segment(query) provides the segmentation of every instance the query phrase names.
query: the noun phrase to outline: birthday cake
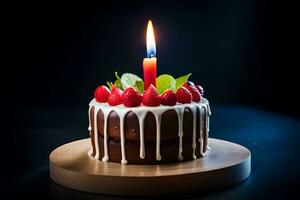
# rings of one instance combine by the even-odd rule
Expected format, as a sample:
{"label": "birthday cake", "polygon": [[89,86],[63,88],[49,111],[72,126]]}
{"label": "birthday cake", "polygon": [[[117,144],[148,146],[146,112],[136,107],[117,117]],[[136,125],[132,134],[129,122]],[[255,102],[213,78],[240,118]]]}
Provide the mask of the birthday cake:
{"label": "birthday cake", "polygon": [[174,79],[171,75],[165,74],[156,77],[156,52],[154,32],[151,19],[149,20],[147,30],[147,57],[143,61],[143,70],[144,80],[134,74],[128,73],[124,73],[120,77],[116,71],[115,75],[116,79],[114,82],[107,82],[108,87],[103,85],[98,87],[94,93],[94,98],[89,105],[89,129],[91,141],[91,148],[89,155],[104,162],[110,161],[125,164],[146,164],[171,163],[192,160],[199,158],[204,157],[209,149],[208,144],[209,120],[210,110],[208,101],[203,96],[203,88],[199,85],[195,84],[189,80],[191,73]]}
{"label": "birthday cake", "polygon": [[144,92],[143,87],[143,80],[134,74],[126,73],[119,77],[116,72],[117,81],[108,83],[109,88],[103,85],[98,87],[94,93],[94,98],[89,105],[89,127],[91,142],[91,149],[88,154],[96,159],[106,162],[110,161],[125,164],[147,164],[170,163],[193,160],[198,158],[205,157],[209,150],[208,144],[209,122],[210,110],[209,103],[203,96],[203,88],[187,80],[191,74],[189,74],[175,79],[171,76],[166,74],[159,76],[156,80],[156,87],[150,84]]}

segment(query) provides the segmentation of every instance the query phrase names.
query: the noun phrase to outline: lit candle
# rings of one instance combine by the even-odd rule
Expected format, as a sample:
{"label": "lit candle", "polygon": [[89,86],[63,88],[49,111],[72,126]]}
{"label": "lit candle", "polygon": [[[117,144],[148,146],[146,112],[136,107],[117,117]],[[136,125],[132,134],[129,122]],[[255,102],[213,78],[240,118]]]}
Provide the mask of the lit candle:
{"label": "lit candle", "polygon": [[146,90],[151,84],[155,86],[156,86],[156,74],[157,72],[156,68],[157,58],[155,57],[156,53],[156,49],[154,32],[152,22],[150,19],[148,22],[147,29],[146,40],[147,54],[147,58],[144,58],[143,63],[144,84],[144,89]]}

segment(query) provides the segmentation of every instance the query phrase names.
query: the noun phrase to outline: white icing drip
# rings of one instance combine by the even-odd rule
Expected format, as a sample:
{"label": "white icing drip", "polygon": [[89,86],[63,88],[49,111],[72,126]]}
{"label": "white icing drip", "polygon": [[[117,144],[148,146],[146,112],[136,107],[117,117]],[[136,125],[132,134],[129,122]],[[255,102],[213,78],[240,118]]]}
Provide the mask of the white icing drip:
{"label": "white icing drip", "polygon": [[127,164],[125,149],[125,137],[124,128],[125,130],[124,124],[124,120],[127,113],[127,111],[126,110],[122,110],[117,113],[119,115],[120,121],[120,130],[121,146],[121,154],[122,158],[121,163],[123,164]]}
{"label": "white icing drip", "polygon": [[[125,144],[124,121],[126,114],[131,111],[135,113],[138,117],[140,129],[140,158],[145,158],[144,130],[145,118],[148,112],[152,112],[155,117],[156,123],[156,160],[161,160],[160,148],[161,134],[161,121],[162,115],[165,111],[170,110],[175,110],[177,114],[178,118],[178,134],[179,138],[178,157],[179,161],[183,160],[182,154],[183,148],[182,148],[183,126],[183,117],[185,108],[190,108],[193,115],[193,141],[192,145],[193,151],[193,158],[196,159],[195,151],[196,147],[196,117],[197,107],[200,108],[200,136],[199,140],[200,144],[200,154],[204,157],[203,147],[204,143],[204,139],[202,136],[203,127],[202,122],[202,105],[204,105],[206,116],[207,130],[208,131],[209,122],[207,117],[210,115],[210,111],[207,99],[202,98],[201,103],[182,104],[178,104],[174,106],[164,106],[152,107],[142,106],[129,108],[122,105],[116,106],[110,106],[106,103],[99,103],[94,100],[92,100],[90,104],[90,109],[93,105],[95,107],[94,112],[94,133],[95,147],[96,153],[95,157],[99,159],[98,131],[97,128],[97,115],[100,107],[104,115],[104,156],[102,161],[106,162],[109,160],[108,149],[107,121],[109,115],[111,111],[115,111],[120,119],[120,127],[121,149],[122,160],[121,161],[122,164],[127,164],[125,148]],[[206,132],[206,137],[209,132]]]}
{"label": "white icing drip", "polygon": [[140,139],[140,158],[144,159],[145,157],[145,152],[144,135],[144,120],[148,112],[141,112],[137,110],[138,111],[134,111],[135,115],[136,114],[139,121]]}
{"label": "white icing drip", "polygon": [[96,150],[95,154],[95,158],[98,159],[99,159],[100,151],[99,152],[98,136],[97,119],[97,115],[100,108],[101,107],[96,107],[95,105],[94,110],[94,136],[95,152]]}
{"label": "white icing drip", "polygon": [[[91,127],[91,124],[90,113],[92,106],[89,106],[88,113],[89,126],[88,127],[89,134],[91,135],[91,129],[92,131]],[[88,155],[92,155],[93,151],[92,141],[91,140],[90,146],[90,150],[88,151]]]}
{"label": "white icing drip", "polygon": [[204,104],[206,105],[206,111],[205,115],[206,119],[205,121],[206,125],[205,128],[206,126],[205,131],[205,138],[207,141],[208,137],[208,133],[209,129],[208,125],[209,121],[208,123],[209,117],[208,116],[210,112],[208,104]]}
{"label": "white icing drip", "polygon": [[176,107],[175,110],[177,114],[178,118],[178,131],[179,141],[178,156],[178,160],[182,161],[183,159],[182,153],[183,151],[182,145],[183,129],[183,116],[185,108],[186,107]]}
{"label": "white icing drip", "polygon": [[193,115],[193,133],[192,137],[193,139],[192,143],[193,155],[192,155],[194,160],[195,158],[196,160],[195,150],[196,152],[196,120],[197,106],[200,104],[192,103],[194,104],[189,104],[185,107],[188,107],[191,111]]}
{"label": "white icing drip", "polygon": [[101,108],[101,110],[103,113],[104,126],[103,127],[104,143],[104,155],[102,159],[102,161],[107,162],[109,160],[108,145],[108,138],[107,123],[108,117],[111,111],[111,110],[103,108]]}
{"label": "white icing drip", "polygon": [[206,100],[207,101],[206,105],[208,110],[207,117],[207,130],[209,133],[210,128],[209,130],[210,124],[209,126],[210,121],[209,116],[211,116],[211,111],[208,101]]}
{"label": "white icing drip", "polygon": [[199,139],[200,145],[200,155],[203,156],[204,156],[203,149],[204,141],[202,136],[203,134],[202,135],[203,127],[204,127],[202,123],[202,116],[203,118],[202,113],[202,109],[203,111],[202,106],[201,104],[199,108],[200,108],[200,135]]}
{"label": "white icing drip", "polygon": [[161,131],[161,113],[154,113],[156,121],[156,134],[157,132],[156,141],[156,160],[160,161],[161,160],[160,147]]}
{"label": "white icing drip", "polygon": [[[203,124],[201,119],[201,123],[202,125],[201,132],[201,139],[200,152],[203,157],[205,157],[206,156],[205,151],[207,150],[203,150],[203,147],[204,141],[208,141],[208,121],[209,111],[208,102],[206,99],[206,105],[205,103],[203,107],[204,111],[205,123],[205,125],[203,120]],[[205,130],[204,134],[202,134],[203,129]],[[205,138],[202,137],[204,136]]]}
{"label": "white icing drip", "polygon": [[[208,141],[209,134],[210,128],[209,129],[210,125],[210,120],[209,116],[211,116],[211,111],[208,100],[206,100],[206,105],[208,110],[207,115],[207,124],[206,128],[207,126],[207,131],[206,140]],[[207,150],[206,148],[207,152],[208,153],[211,149],[207,144]]]}

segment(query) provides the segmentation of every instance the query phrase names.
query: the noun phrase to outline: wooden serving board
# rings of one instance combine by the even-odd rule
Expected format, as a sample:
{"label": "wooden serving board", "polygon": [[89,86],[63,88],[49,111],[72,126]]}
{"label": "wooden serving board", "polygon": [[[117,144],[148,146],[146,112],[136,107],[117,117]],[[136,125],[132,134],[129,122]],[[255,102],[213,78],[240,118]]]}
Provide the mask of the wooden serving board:
{"label": "wooden serving board", "polygon": [[105,163],[89,156],[87,152],[90,150],[90,139],[82,139],[61,146],[55,149],[50,155],[50,177],[57,183],[72,189],[88,192],[97,193],[119,195],[160,195],[193,192],[217,189],[233,185],[244,180],[250,175],[251,167],[251,154],[249,150],[240,145],[226,141],[217,139],[209,139],[209,146],[212,148],[205,158],[195,160],[191,161],[173,164],[147,165],[124,165],[117,163],[109,162]]}

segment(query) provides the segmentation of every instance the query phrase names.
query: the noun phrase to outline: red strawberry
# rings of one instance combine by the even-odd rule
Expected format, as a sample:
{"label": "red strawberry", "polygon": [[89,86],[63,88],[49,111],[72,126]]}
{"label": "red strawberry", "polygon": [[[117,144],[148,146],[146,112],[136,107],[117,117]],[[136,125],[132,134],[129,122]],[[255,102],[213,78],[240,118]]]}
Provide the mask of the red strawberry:
{"label": "red strawberry", "polygon": [[142,101],[143,105],[150,106],[159,106],[160,104],[160,98],[158,93],[155,87],[151,84],[144,93],[142,99]]}
{"label": "red strawberry", "polygon": [[202,87],[199,85],[195,85],[195,86],[201,95],[204,95],[204,91]]}
{"label": "red strawberry", "polygon": [[192,100],[195,102],[199,102],[201,100],[201,96],[199,91],[198,90],[195,86],[193,82],[189,81],[185,83],[184,84],[183,86],[188,89],[191,93],[193,97]]}
{"label": "red strawberry", "polygon": [[129,107],[135,107],[140,105],[141,103],[142,97],[133,87],[129,87],[123,92],[122,97],[122,99],[124,106]]}
{"label": "red strawberry", "polygon": [[105,86],[101,86],[97,87],[97,88],[94,93],[94,98],[95,98],[97,102],[107,102],[108,98],[108,97],[110,94],[110,93],[109,89]]}
{"label": "red strawberry", "polygon": [[167,105],[172,106],[176,105],[177,100],[176,99],[176,94],[170,89],[167,90],[160,96],[161,100],[161,104],[163,105]]}
{"label": "red strawberry", "polygon": [[176,95],[177,101],[180,103],[191,103],[192,99],[192,95],[190,91],[186,88],[185,87],[181,87],[177,90]]}
{"label": "red strawberry", "polygon": [[113,85],[112,85],[111,89],[111,93],[113,93],[117,90],[118,90],[117,93],[118,91],[122,92],[115,84]]}
{"label": "red strawberry", "polygon": [[113,92],[109,95],[108,99],[108,103],[110,106],[114,106],[122,104],[122,91],[114,85],[111,90]]}

